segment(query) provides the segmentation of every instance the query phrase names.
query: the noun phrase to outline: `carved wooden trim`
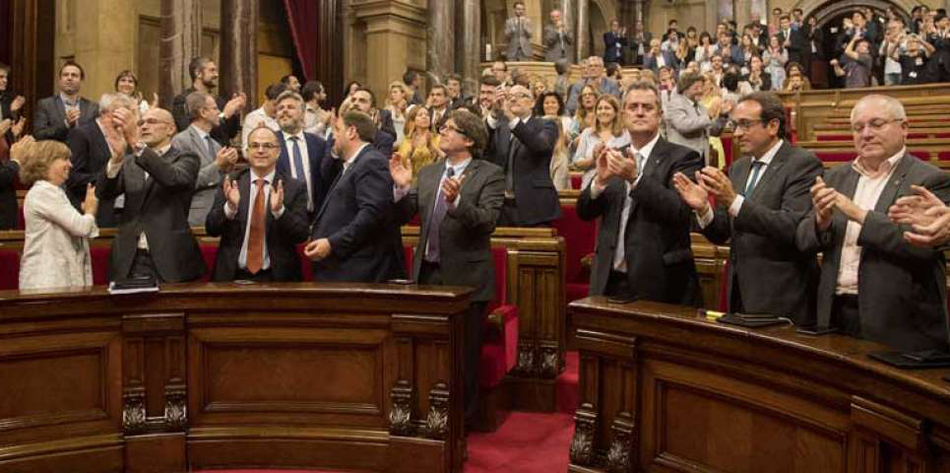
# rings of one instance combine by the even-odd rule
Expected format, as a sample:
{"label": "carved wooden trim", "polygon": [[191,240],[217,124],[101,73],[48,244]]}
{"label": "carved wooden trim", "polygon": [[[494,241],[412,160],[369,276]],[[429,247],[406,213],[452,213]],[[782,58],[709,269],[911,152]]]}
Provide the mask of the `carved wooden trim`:
{"label": "carved wooden trim", "polygon": [[576,411],[574,418],[575,422],[575,431],[571,441],[570,450],[570,459],[571,463],[584,466],[592,465],[594,456],[594,449],[593,445],[597,424],[597,412],[592,404],[588,403],[582,403]]}
{"label": "carved wooden trim", "polygon": [[518,354],[518,358],[517,363],[513,371],[517,375],[523,377],[532,377],[535,372],[535,352],[537,347],[525,341],[519,341]]}
{"label": "carved wooden trim", "polygon": [[539,351],[541,352],[540,367],[540,377],[550,379],[556,378],[560,370],[560,360],[559,351],[557,346],[542,346]]}
{"label": "carved wooden trim", "polygon": [[426,436],[435,439],[445,439],[448,431],[448,416],[449,394],[448,386],[441,382],[436,384],[430,392],[429,397],[429,409],[425,424]]}
{"label": "carved wooden trim", "polygon": [[145,405],[145,396],[144,389],[136,389],[134,390],[127,390],[123,397],[122,425],[124,433],[128,435],[140,433],[145,431],[147,427],[147,423]]}
{"label": "carved wooden trim", "polygon": [[607,470],[612,473],[629,473],[632,469],[632,461],[635,437],[633,417],[631,413],[625,411],[617,414],[611,427],[613,435],[613,440],[608,451],[606,459]]}
{"label": "carved wooden trim", "polygon": [[174,388],[166,387],[164,417],[166,430],[179,431],[184,430],[187,426],[188,421],[187,414],[187,394],[184,388]]}
{"label": "carved wooden trim", "polygon": [[392,435],[409,436],[413,434],[413,426],[411,418],[413,391],[412,385],[408,380],[400,379],[391,390],[390,394],[391,402],[391,407],[389,417],[390,426],[389,431]]}

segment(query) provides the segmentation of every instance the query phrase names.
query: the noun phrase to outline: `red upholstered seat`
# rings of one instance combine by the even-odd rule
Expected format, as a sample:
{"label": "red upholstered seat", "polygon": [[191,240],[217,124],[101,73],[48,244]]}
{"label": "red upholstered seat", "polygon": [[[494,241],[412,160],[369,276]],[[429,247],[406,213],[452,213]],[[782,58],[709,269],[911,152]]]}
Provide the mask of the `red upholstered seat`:
{"label": "red upholstered seat", "polygon": [[[489,317],[485,339],[481,350],[479,371],[479,382],[482,387],[492,388],[501,383],[507,373],[515,366],[517,359],[518,333],[518,314],[517,307],[509,303],[508,291],[507,256],[507,249],[502,247],[492,249],[492,256],[495,267],[495,299],[488,306]],[[499,334],[498,324],[501,330]]]}
{"label": "red upholstered seat", "polygon": [[92,246],[90,249],[90,254],[92,266],[93,280],[93,284],[98,285],[108,285],[109,261],[111,250],[111,246]]}
{"label": "red upholstered seat", "polygon": [[571,189],[581,189],[583,175],[581,174],[571,174],[570,179]]}
{"label": "red upholstered seat", "polygon": [[0,247],[0,290],[14,290],[18,289],[18,282],[20,263],[20,254],[18,250],[11,248],[4,248]]}
{"label": "red upholstered seat", "polygon": [[312,271],[312,266],[311,261],[304,253],[304,249],[307,242],[297,245],[297,251],[301,264],[302,280],[306,282],[310,282],[313,280]]}
{"label": "red upholstered seat", "polygon": [[821,134],[817,136],[817,141],[823,142],[836,141],[848,142],[849,144],[852,140],[852,136],[844,134]]}
{"label": "red upholstered seat", "polygon": [[211,279],[218,248],[218,243],[202,243],[200,247],[203,259],[204,259],[208,269],[207,270],[200,280],[204,282],[210,281]]}
{"label": "red upholstered seat", "polygon": [[835,151],[817,151],[815,154],[818,159],[824,162],[847,162],[853,160],[856,156],[856,152],[852,151],[841,152]]}
{"label": "red upholstered seat", "polygon": [[942,151],[938,153],[938,160],[943,161],[950,161],[950,151]]}
{"label": "red upholstered seat", "polygon": [[585,222],[577,216],[576,207],[572,205],[562,205],[562,218],[553,222],[553,226],[565,240],[566,252],[565,285],[567,300],[569,302],[586,297],[588,293],[590,275],[588,269],[581,263],[584,257],[594,252],[597,234],[597,226],[595,221]]}
{"label": "red upholstered seat", "polygon": [[25,230],[25,220],[22,203],[18,203],[18,217],[15,229],[18,230]]}
{"label": "red upholstered seat", "polygon": [[950,138],[950,132],[942,132],[938,133],[935,133],[933,134],[934,138],[940,139],[943,138]]}
{"label": "red upholstered seat", "polygon": [[731,164],[733,160],[733,143],[734,137],[731,135],[723,135],[721,138],[724,156],[723,157],[724,168],[727,169]]}
{"label": "red upholstered seat", "polygon": [[912,155],[920,159],[925,161],[929,161],[930,159],[930,152],[925,150],[909,150],[908,152]]}

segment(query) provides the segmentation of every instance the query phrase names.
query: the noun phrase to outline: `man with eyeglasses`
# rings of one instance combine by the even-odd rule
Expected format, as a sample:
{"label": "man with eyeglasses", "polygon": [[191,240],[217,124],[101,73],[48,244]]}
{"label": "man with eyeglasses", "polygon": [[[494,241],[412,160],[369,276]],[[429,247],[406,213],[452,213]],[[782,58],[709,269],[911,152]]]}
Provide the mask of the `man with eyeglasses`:
{"label": "man with eyeglasses", "polygon": [[164,109],[151,108],[136,122],[136,111],[118,107],[113,114],[114,127],[105,130],[108,143],[113,154],[98,182],[96,193],[100,200],[111,199],[125,193],[125,206],[110,256],[110,281],[145,278],[163,282],[182,282],[198,280],[207,268],[197,242],[188,224],[190,203],[200,168],[200,159],[193,153],[181,151],[172,146],[171,140],[176,128],[172,115]]}
{"label": "man with eyeglasses", "polygon": [[191,125],[172,139],[172,145],[180,151],[193,153],[200,158],[200,168],[188,218],[190,227],[202,227],[214,201],[216,191],[238,160],[239,156],[235,148],[221,146],[210,133],[214,128],[220,125],[219,111],[214,97],[208,93],[195,91],[187,96],[186,105],[191,121]]}
{"label": "man with eyeglasses", "polygon": [[702,298],[691,247],[690,234],[691,211],[673,188],[672,180],[676,172],[691,176],[702,168],[702,159],[695,150],[668,142],[659,135],[663,113],[659,93],[652,81],[639,81],[630,85],[624,96],[623,119],[631,138],[630,146],[620,149],[604,148],[597,157],[595,177],[581,193],[577,205],[578,216],[584,220],[600,219],[596,254],[591,274],[590,295],[603,295],[624,300],[640,299],[700,307]]}
{"label": "man with eyeglasses", "polygon": [[933,248],[912,246],[903,236],[911,226],[896,223],[888,218],[888,209],[899,197],[912,195],[918,186],[929,190],[943,203],[950,201],[950,182],[944,172],[908,153],[905,145],[908,126],[904,108],[896,98],[880,95],[868,95],[859,100],[850,113],[857,158],[851,163],[839,165],[827,171],[810,189],[814,210],[798,225],[797,244],[805,252],[821,251],[823,255],[817,302],[818,326],[837,328],[846,334],[886,344],[901,351],[948,350],[946,271],[943,252]]}
{"label": "man with eyeglasses", "polygon": [[206,228],[208,235],[221,238],[212,273],[212,281],[252,280],[258,282],[285,281],[301,281],[301,269],[296,245],[305,241],[309,235],[309,223],[307,215],[307,194],[304,182],[294,179],[284,171],[278,169],[277,164],[281,149],[277,135],[265,125],[261,125],[248,134],[247,150],[249,167],[236,176],[226,178],[215,194],[214,203],[206,219]]}
{"label": "man with eyeglasses", "polygon": [[[795,234],[800,222],[811,208],[810,188],[822,171],[822,164],[812,153],[786,142],[787,125],[784,107],[780,98],[772,92],[757,92],[741,98],[732,113],[734,135],[744,156],[730,167],[728,177],[716,167],[707,167],[695,175],[696,183],[680,172],[674,176],[673,183],[684,202],[692,208],[703,235],[717,245],[730,244],[729,269],[726,281],[728,310],[735,313],[760,313],[788,317],[797,325],[814,325],[815,302],[818,268],[814,253],[803,253],[796,247]],[[715,196],[716,206],[709,205],[709,195]]]}
{"label": "man with eyeglasses", "polygon": [[428,165],[419,170],[416,184],[410,188],[413,170],[403,164],[403,158],[397,154],[389,162],[390,173],[395,184],[393,194],[397,223],[407,224],[415,214],[419,213],[422,224],[413,262],[413,278],[419,284],[466,286],[475,288],[469,310],[465,317],[464,366],[466,422],[471,425],[477,412],[478,370],[482,331],[487,305],[494,297],[494,266],[491,256],[491,239],[504,197],[504,173],[499,166],[478,158],[487,145],[488,135],[482,120],[467,110],[451,111],[440,131],[439,148],[447,155],[444,160]]}
{"label": "man with eyeglasses", "polygon": [[500,118],[489,115],[487,122],[490,129],[490,143],[486,159],[505,169],[505,199],[498,225],[524,227],[548,225],[561,215],[557,192],[549,173],[552,155],[558,135],[556,122],[533,116],[534,98],[531,90],[521,85],[515,85],[505,93],[497,93],[498,108],[503,112]]}

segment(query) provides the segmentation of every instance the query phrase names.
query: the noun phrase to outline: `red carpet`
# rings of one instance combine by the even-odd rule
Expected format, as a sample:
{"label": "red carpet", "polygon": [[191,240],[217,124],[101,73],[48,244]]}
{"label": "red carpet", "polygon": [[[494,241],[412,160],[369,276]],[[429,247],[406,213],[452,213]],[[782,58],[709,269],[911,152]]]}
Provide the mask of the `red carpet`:
{"label": "red carpet", "polygon": [[[468,457],[463,473],[492,473],[496,472],[543,473],[566,471],[568,463],[568,449],[573,430],[573,414],[578,402],[578,352],[567,352],[567,370],[557,379],[557,414],[513,412],[495,433],[473,433],[469,436]],[[200,473],[335,473],[323,470],[205,470]]]}

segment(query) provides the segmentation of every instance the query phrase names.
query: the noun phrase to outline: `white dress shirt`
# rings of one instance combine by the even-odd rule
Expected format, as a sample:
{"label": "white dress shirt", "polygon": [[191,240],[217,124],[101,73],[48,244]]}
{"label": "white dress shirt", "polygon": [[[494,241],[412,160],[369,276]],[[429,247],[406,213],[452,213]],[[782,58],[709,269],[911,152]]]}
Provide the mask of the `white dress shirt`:
{"label": "white dress shirt", "polygon": [[[762,163],[759,171],[750,193],[761,181],[774,157],[784,142],[784,140],[780,140],[761,157],[753,161]],[[749,185],[754,173],[750,162],[750,172],[741,189],[733,189],[737,194],[735,199],[728,209],[728,213],[734,218],[738,216],[745,198],[740,192],[744,191]],[[705,214],[696,213],[697,218],[700,228],[703,229],[711,223],[714,218],[714,212],[711,206],[708,206]]]}
{"label": "white dress shirt", "polygon": [[[294,135],[285,135],[284,145],[290,162],[290,168],[293,176],[297,179],[305,182],[308,196],[308,212],[313,212],[312,183],[311,170],[309,164],[309,152],[303,129]],[[300,170],[296,169],[293,150],[294,146],[294,138],[300,151],[304,169]],[[302,180],[300,176],[305,177]]]}
{"label": "white dress shirt", "polygon": [[[636,179],[632,184],[625,181],[625,196],[618,233],[618,237],[613,262],[613,269],[620,272],[627,272],[627,267],[625,257],[625,234],[630,212],[632,205],[632,199],[629,194],[636,186],[643,175],[644,169],[648,163],[652,151],[659,139],[659,133],[638,151],[631,142],[630,148],[631,152],[635,154],[639,153],[642,157],[642,162],[638,164],[638,175]],[[597,199],[606,187],[605,183],[600,183],[595,177],[591,182],[591,199]]]}
{"label": "white dress shirt", "polygon": [[[249,174],[250,181],[248,201],[248,212],[243,241],[238,261],[239,269],[247,270],[247,257],[249,234],[252,221],[252,214],[257,197],[258,189],[256,181],[260,178],[252,169]],[[270,268],[270,260],[267,248],[266,219],[266,212],[270,211],[275,219],[281,218],[286,208],[282,207],[276,212],[271,211],[269,199],[272,188],[275,175],[275,171],[273,170],[263,178],[265,182],[264,187],[265,230],[263,237],[263,245],[261,270],[265,270]],[[232,207],[230,201],[227,201],[225,205],[225,215],[227,219],[232,220],[237,216],[238,209]]]}

